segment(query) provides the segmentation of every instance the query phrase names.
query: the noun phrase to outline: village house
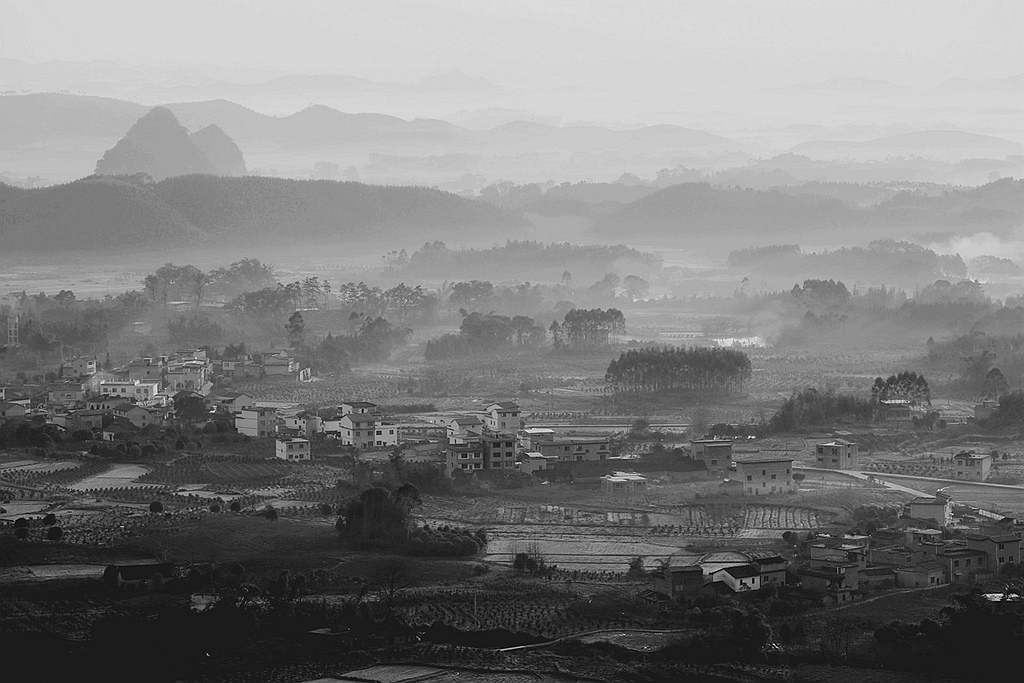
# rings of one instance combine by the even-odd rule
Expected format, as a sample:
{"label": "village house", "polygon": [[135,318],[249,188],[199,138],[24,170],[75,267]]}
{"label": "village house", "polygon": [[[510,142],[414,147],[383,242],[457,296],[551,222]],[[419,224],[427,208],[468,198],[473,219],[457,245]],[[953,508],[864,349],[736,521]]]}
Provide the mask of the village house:
{"label": "village house", "polygon": [[277,438],[275,442],[275,454],[277,458],[284,460],[296,462],[301,461],[308,461],[312,459],[311,452],[310,443],[308,439],[300,438]]}
{"label": "village house", "polygon": [[560,462],[569,462],[606,460],[610,454],[610,441],[608,437],[564,436],[545,441],[540,441],[536,444],[538,452],[546,456],[557,456]]}
{"label": "village house", "polygon": [[128,378],[133,381],[158,382],[162,387],[164,380],[164,374],[166,370],[167,360],[166,356],[158,357],[143,357],[132,360],[128,365]]}
{"label": "village house", "polygon": [[165,376],[166,387],[169,392],[174,392],[184,390],[194,391],[204,395],[208,394],[212,386],[209,377],[210,366],[206,360],[187,360],[169,363]]}
{"label": "village house", "polygon": [[921,497],[913,499],[909,505],[909,511],[910,517],[917,520],[933,522],[936,526],[943,527],[948,526],[952,519],[952,502],[950,497],[939,492],[933,497]]}
{"label": "village house", "polygon": [[99,391],[100,395],[111,396],[123,400],[127,399],[142,404],[153,401],[160,390],[160,386],[158,382],[136,380],[122,381],[109,381],[105,380],[100,382]]}
{"label": "village house", "polygon": [[149,408],[135,404],[125,402],[114,407],[112,412],[115,419],[125,420],[140,429],[149,425],[162,425],[166,423],[166,412],[163,410]]}
{"label": "village house", "polygon": [[792,458],[773,456],[752,455],[737,457],[737,463],[736,478],[742,487],[742,492],[746,495],[767,495],[787,493],[794,493],[798,490],[796,484],[792,477]]}
{"label": "village house", "polygon": [[771,584],[780,585],[784,585],[786,581],[788,562],[779,555],[770,553],[755,553],[746,553],[750,559],[750,565],[756,569],[760,577],[760,583],[762,586]]}
{"label": "village house", "polygon": [[495,432],[518,432],[523,426],[520,407],[512,402],[498,402],[489,405],[484,409],[483,421],[487,428]]}
{"label": "village house", "polygon": [[983,551],[988,559],[987,565],[995,571],[1000,571],[1005,564],[1019,563],[1021,559],[1021,549],[1022,543],[1021,538],[1011,533],[996,535],[967,533],[962,536],[966,539],[967,549]]}
{"label": "village house", "polygon": [[914,409],[912,403],[909,399],[890,399],[879,401],[877,409],[877,420],[895,426],[909,427],[912,424],[914,415]]}
{"label": "village house", "polygon": [[511,470],[515,468],[516,450],[516,440],[514,436],[507,434],[482,434],[480,440],[483,450],[483,468],[489,470]]}
{"label": "village house", "polygon": [[804,589],[822,595],[824,604],[843,604],[853,601],[859,592],[859,567],[854,564],[836,564],[799,570],[797,574]]}
{"label": "village house", "polygon": [[61,371],[62,376],[67,377],[84,377],[95,374],[99,368],[98,359],[94,356],[90,357],[77,357],[62,364]]}
{"label": "village house", "polygon": [[252,437],[270,437],[276,434],[278,421],[276,409],[268,407],[254,407],[241,409],[235,417],[235,427],[237,432]]}
{"label": "village house", "polygon": [[322,433],[324,429],[323,422],[320,417],[313,413],[306,411],[298,411],[300,412],[286,413],[281,416],[281,420],[278,425],[278,432],[284,434],[289,434],[309,438],[318,433]]}
{"label": "village house", "polygon": [[70,429],[78,430],[89,429],[87,430],[102,429],[104,422],[104,418],[112,418],[111,413],[105,410],[93,410],[83,409],[69,412],[70,425],[68,425]]}
{"label": "village house", "polygon": [[875,590],[891,588],[896,585],[896,568],[892,566],[874,566],[859,570],[859,586],[860,590]]}
{"label": "village house", "polygon": [[646,492],[648,483],[647,478],[634,472],[627,472],[617,471],[601,477],[600,485],[602,493],[625,495]]}
{"label": "village house", "polygon": [[465,443],[467,440],[478,439],[483,432],[484,424],[478,417],[472,416],[464,416],[454,418],[447,422],[447,433],[446,437],[450,443]]}
{"label": "village house", "polygon": [[522,473],[529,474],[533,474],[536,472],[551,469],[559,460],[558,456],[552,455],[545,455],[539,452],[526,452],[521,456],[517,462],[517,466]]}
{"label": "village house", "polygon": [[456,470],[471,471],[484,469],[484,451],[482,443],[478,438],[461,443],[448,443],[445,448],[446,465],[449,475]]}
{"label": "village house", "polygon": [[873,565],[882,565],[892,567],[906,567],[918,564],[926,560],[931,554],[920,548],[909,547],[902,545],[870,548],[868,554],[869,562]]}
{"label": "village house", "polygon": [[942,585],[946,583],[944,566],[936,560],[927,560],[916,564],[895,568],[895,582],[897,587],[904,588],[915,588]]}
{"label": "village house", "polygon": [[953,456],[954,473],[955,479],[971,481],[985,481],[989,476],[992,464],[992,458],[990,454],[982,454],[967,450],[963,450]]}
{"label": "village house", "polygon": [[65,382],[51,385],[48,389],[47,396],[47,403],[70,407],[77,405],[85,400],[85,390],[81,382]]}
{"label": "village house", "polygon": [[998,408],[998,401],[992,400],[984,400],[981,404],[975,405],[973,410],[975,420],[978,422],[982,422],[991,418],[995,413]]}
{"label": "village house", "polygon": [[947,549],[934,559],[943,564],[944,572],[947,582],[955,582],[985,580],[994,575],[988,564],[988,554],[982,550],[962,547]]}
{"label": "village house", "polygon": [[264,374],[268,376],[274,376],[291,375],[297,372],[299,368],[298,362],[285,350],[263,352],[260,356],[260,361],[263,367]]}
{"label": "village house", "polygon": [[731,465],[733,456],[733,444],[731,440],[709,439],[689,440],[691,456],[694,460],[703,462],[707,469],[709,480],[722,480],[726,478],[726,474]]}
{"label": "village house", "polygon": [[18,403],[5,401],[0,403],[0,419],[4,420],[8,420],[25,417],[27,413],[26,407]]}
{"label": "village house", "polygon": [[704,575],[700,564],[680,567],[668,567],[655,571],[653,576],[654,586],[653,590],[659,597],[669,600],[674,600],[680,597],[694,597],[700,594],[704,585]]}
{"label": "village house", "polygon": [[207,404],[218,413],[231,415],[236,413],[245,408],[250,408],[256,405],[253,397],[241,392],[225,390],[217,393],[212,393],[204,398]]}
{"label": "village house", "polygon": [[522,448],[527,451],[536,451],[536,447],[539,442],[551,440],[555,437],[554,429],[533,427],[534,428],[527,428],[521,431],[519,437],[519,441]]}
{"label": "village house", "polygon": [[761,576],[756,568],[748,564],[720,568],[709,574],[710,583],[722,583],[734,593],[738,593],[756,590],[761,587]]}
{"label": "village house", "polygon": [[844,469],[855,469],[859,468],[858,444],[841,439],[837,439],[832,441],[820,444],[815,447],[816,457],[816,465],[821,468]]}
{"label": "village house", "polygon": [[349,412],[343,415],[337,422],[340,440],[344,444],[367,450],[387,448],[398,444],[398,429],[395,424],[381,421],[379,415],[372,413]]}

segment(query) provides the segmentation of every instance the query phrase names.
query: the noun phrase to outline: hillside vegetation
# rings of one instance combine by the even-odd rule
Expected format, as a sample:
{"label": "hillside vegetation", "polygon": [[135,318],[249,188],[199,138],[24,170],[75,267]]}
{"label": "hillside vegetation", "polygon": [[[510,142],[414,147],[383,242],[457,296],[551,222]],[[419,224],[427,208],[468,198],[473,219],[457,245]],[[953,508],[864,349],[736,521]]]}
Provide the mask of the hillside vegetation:
{"label": "hillside vegetation", "polygon": [[935,197],[906,191],[871,208],[855,208],[836,198],[817,195],[791,195],[776,191],[718,188],[706,183],[687,183],[666,188],[630,203],[595,222],[594,231],[601,235],[621,234],[624,229],[635,235],[657,238],[687,235],[788,233],[836,228],[885,227],[934,231],[938,229],[983,229],[998,233],[1008,232],[1024,220],[1024,180],[1002,179],[976,188],[947,191]]}
{"label": "hillside vegetation", "polygon": [[294,239],[316,238],[332,244],[347,241],[369,242],[397,232],[409,237],[424,228],[424,237],[464,235],[477,229],[500,228],[505,230],[525,224],[525,219],[515,213],[428,188],[371,186],[353,182],[303,181],[275,178],[194,175],[171,178],[155,184],[142,179],[94,176],[63,185],[37,189],[21,189],[0,184],[0,250],[67,250],[182,245],[182,241],[233,235],[279,243]]}

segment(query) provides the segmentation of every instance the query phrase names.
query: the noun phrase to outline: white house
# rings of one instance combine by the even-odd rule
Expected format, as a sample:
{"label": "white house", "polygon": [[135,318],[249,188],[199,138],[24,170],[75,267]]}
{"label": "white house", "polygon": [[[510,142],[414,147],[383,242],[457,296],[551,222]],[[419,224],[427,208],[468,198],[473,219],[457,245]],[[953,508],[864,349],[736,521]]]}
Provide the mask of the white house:
{"label": "white house", "polygon": [[483,421],[489,430],[499,432],[518,432],[523,426],[520,406],[512,402],[497,402],[487,406],[484,412]]}
{"label": "white house", "polygon": [[792,493],[797,492],[797,487],[792,477],[792,458],[764,456],[737,457],[736,462],[737,467],[736,476],[737,481],[741,484],[743,493],[747,495],[766,495]]}
{"label": "white house", "polygon": [[242,409],[235,417],[235,427],[237,432],[253,437],[267,437],[276,435],[277,421],[277,414],[274,408],[253,406],[255,407]]}
{"label": "white house", "polygon": [[289,461],[307,461],[311,460],[311,452],[309,440],[302,438],[278,438],[276,441],[276,448],[275,453],[277,458]]}
{"label": "white house", "polygon": [[99,394],[122,399],[129,399],[141,404],[153,401],[160,389],[160,383],[152,381],[131,380],[127,381],[120,381],[102,380],[99,385]]}
{"label": "white house", "polygon": [[761,585],[761,573],[754,567],[746,563],[745,565],[741,565],[726,567],[716,570],[709,575],[712,583],[717,582],[725,583],[735,594],[759,589]]}

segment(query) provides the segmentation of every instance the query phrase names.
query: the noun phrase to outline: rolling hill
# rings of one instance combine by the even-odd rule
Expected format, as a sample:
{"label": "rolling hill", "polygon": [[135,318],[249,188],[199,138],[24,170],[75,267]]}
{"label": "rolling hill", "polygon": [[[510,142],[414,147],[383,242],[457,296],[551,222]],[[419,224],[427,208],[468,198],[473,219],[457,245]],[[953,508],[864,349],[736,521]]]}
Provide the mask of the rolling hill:
{"label": "rolling hill", "polygon": [[940,196],[906,191],[868,208],[856,208],[838,198],[816,194],[791,195],[782,192],[716,188],[706,183],[688,183],[669,187],[627,204],[596,221],[592,231],[604,237],[629,234],[639,239],[682,239],[687,237],[716,235],[725,238],[757,234],[770,240],[772,235],[815,235],[827,230],[869,228],[896,232],[950,230],[960,232],[990,231],[998,234],[1010,231],[1024,222],[1024,180],[1002,179],[976,188],[943,192]]}
{"label": "rolling hill", "polygon": [[0,249],[7,251],[31,250],[40,251],[141,248],[151,249],[170,245],[221,244],[230,239],[258,240],[266,246],[292,244],[313,240],[331,248],[348,243],[381,243],[399,236],[414,242],[481,234],[504,238],[514,236],[527,221],[519,214],[428,188],[374,186],[348,182],[290,180],[277,178],[188,175],[149,184],[116,177],[94,176],[67,184],[38,189],[21,189],[0,184]]}

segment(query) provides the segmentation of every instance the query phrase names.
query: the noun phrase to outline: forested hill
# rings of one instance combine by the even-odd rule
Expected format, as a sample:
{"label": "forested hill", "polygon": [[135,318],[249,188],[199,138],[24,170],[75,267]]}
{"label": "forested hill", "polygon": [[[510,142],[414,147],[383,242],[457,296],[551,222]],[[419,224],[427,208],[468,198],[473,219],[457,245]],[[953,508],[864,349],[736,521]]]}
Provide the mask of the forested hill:
{"label": "forested hill", "polygon": [[707,183],[686,183],[665,188],[624,206],[596,221],[593,230],[600,235],[620,235],[627,229],[630,234],[652,238],[683,237],[693,235],[765,234],[874,226],[910,230],[970,232],[984,230],[998,234],[1010,232],[1024,221],[1024,180],[1002,179],[979,187],[933,194],[906,192],[869,208],[853,207],[836,198],[818,195],[788,195],[783,192],[716,188]]}
{"label": "forested hill", "polygon": [[348,182],[291,180],[277,178],[192,175],[168,179],[155,184],[133,179],[94,176],[63,185],[37,189],[20,189],[0,184],[0,250],[62,250],[159,247],[192,242],[211,242],[225,237],[259,239],[268,244],[284,244],[314,237],[329,245],[350,242],[370,243],[399,234],[419,242],[493,230],[495,237],[508,238],[527,222],[520,214],[436,190],[416,187],[387,187]]}

